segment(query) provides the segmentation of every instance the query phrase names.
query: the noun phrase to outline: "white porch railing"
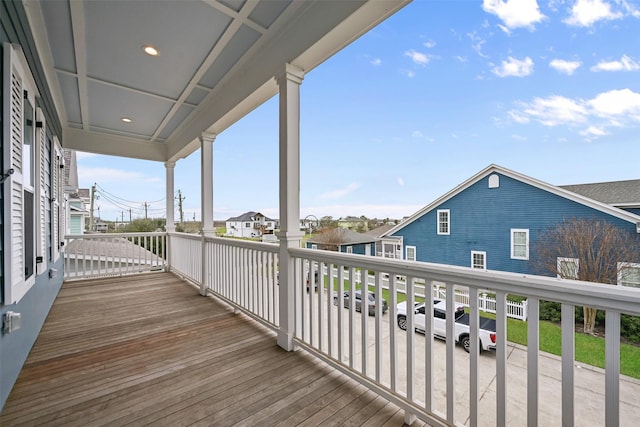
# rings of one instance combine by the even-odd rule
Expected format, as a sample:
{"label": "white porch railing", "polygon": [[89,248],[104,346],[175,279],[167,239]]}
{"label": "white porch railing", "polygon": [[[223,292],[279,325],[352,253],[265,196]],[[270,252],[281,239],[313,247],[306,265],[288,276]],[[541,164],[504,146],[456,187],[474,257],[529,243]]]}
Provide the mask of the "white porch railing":
{"label": "white porch railing", "polygon": [[64,279],[112,276],[165,270],[166,264],[167,233],[118,233],[116,234],[92,234],[66,235],[64,248]]}
{"label": "white porch railing", "polygon": [[[515,419],[518,424],[538,425],[553,424],[574,425],[578,414],[596,425],[618,426],[628,407],[620,405],[620,317],[622,313],[640,316],[640,290],[544,277],[523,275],[296,248],[288,251],[294,265],[295,343],[404,409],[408,421],[417,416],[432,425],[471,425],[488,424],[505,425]],[[206,290],[275,330],[279,323],[278,246],[232,239],[210,238],[174,233],[169,238],[169,258],[171,270],[198,284],[205,277]],[[417,301],[416,286],[426,283],[442,285],[449,312],[454,310],[456,289],[465,289],[469,296],[471,353],[467,354],[450,339],[443,343],[431,339],[431,334],[420,335],[400,330],[396,324],[396,307],[399,300]],[[581,370],[575,368],[574,307],[585,305],[606,311],[606,366],[596,401],[584,403],[585,388],[581,383]],[[541,368],[542,360],[550,359],[539,351],[539,304],[540,300],[560,302],[562,306],[562,355],[552,375],[559,376],[555,390],[550,391],[548,366]],[[506,343],[508,293],[528,298],[528,345],[519,358],[512,355],[515,349]],[[497,348],[495,354],[479,355],[477,348],[481,291],[495,293]],[[344,308],[343,290],[353,293],[358,286],[361,270],[371,275],[376,298],[376,316],[367,316],[366,300],[360,313],[354,307]],[[389,305],[389,313],[380,313],[383,291]],[[407,330],[412,331],[415,322],[413,312],[409,309]],[[452,336],[455,325],[451,316],[447,320],[447,335]],[[427,312],[431,312],[432,299],[426,299]],[[387,276],[388,290],[382,289]],[[407,287],[398,278],[414,285]]]}

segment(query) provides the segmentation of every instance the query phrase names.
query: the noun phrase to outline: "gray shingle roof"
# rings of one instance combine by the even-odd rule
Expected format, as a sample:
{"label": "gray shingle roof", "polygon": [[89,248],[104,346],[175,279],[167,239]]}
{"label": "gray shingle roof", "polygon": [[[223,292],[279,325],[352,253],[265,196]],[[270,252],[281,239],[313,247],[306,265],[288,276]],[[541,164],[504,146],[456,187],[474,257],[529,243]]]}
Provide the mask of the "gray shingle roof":
{"label": "gray shingle roof", "polygon": [[640,179],[636,180],[632,180],[597,183],[559,186],[561,188],[573,192],[600,202],[615,206],[635,204],[640,205]]}
{"label": "gray shingle roof", "polygon": [[[369,234],[360,233],[347,229],[341,228],[337,228],[336,231],[340,233],[341,237],[341,245],[368,243],[374,242],[378,240],[377,238]],[[317,235],[307,240],[308,242],[322,244],[327,243],[323,240],[322,235]]]}
{"label": "gray shingle roof", "polygon": [[231,217],[225,221],[252,221],[252,218],[256,216],[256,215],[260,215],[264,216],[265,220],[268,221],[273,221],[275,220],[269,218],[258,212],[251,211],[244,213],[239,216],[235,217]]}

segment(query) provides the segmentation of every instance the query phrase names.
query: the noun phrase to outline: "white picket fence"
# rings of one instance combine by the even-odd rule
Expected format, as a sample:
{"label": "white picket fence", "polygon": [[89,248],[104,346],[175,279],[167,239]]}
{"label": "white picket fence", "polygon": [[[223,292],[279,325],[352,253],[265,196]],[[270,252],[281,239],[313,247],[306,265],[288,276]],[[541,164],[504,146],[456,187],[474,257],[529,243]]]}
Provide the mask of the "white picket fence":
{"label": "white picket fence", "polygon": [[[506,315],[511,318],[526,321],[528,314],[528,304],[527,300],[519,301],[514,301],[507,299],[506,306]],[[489,313],[496,314],[496,299],[486,292],[479,292],[478,300],[479,310]],[[432,290],[431,294],[433,299],[445,299],[446,291],[446,287],[443,283],[432,282]],[[456,288],[454,292],[456,302],[466,307],[469,307],[469,294],[466,289]],[[424,281],[418,280],[414,280],[414,292],[415,296],[424,298],[426,294],[426,285]],[[396,276],[396,285],[398,292],[406,292],[406,278],[402,276]],[[368,285],[372,287],[375,283],[375,275],[368,275]],[[388,290],[388,277],[383,277],[382,282],[382,288]],[[360,271],[355,273],[356,283],[361,283],[360,275]],[[328,274],[325,266],[324,273]],[[308,271],[308,265],[304,268]]]}

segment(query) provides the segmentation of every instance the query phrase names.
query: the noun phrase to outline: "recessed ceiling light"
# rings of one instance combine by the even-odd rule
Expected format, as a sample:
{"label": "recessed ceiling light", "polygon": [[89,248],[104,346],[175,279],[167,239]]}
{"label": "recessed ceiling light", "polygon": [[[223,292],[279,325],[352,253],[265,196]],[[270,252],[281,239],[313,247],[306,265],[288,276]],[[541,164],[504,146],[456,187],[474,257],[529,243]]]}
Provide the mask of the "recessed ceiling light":
{"label": "recessed ceiling light", "polygon": [[159,54],[158,50],[154,47],[150,45],[145,45],[143,48],[146,54],[150,55],[151,56],[158,56]]}
{"label": "recessed ceiling light", "polygon": [[123,117],[121,118],[122,122],[127,123],[131,123],[132,121],[132,119],[128,117]]}

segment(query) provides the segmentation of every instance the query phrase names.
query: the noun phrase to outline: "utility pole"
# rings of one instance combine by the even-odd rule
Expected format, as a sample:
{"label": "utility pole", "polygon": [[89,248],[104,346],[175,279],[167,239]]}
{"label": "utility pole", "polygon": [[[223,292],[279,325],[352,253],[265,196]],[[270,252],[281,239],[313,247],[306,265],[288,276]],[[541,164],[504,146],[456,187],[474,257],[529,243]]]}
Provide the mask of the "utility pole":
{"label": "utility pole", "polygon": [[89,227],[89,233],[93,232],[94,228],[94,215],[93,215],[95,196],[96,186],[95,182],[91,190],[90,206]]}
{"label": "utility pole", "polygon": [[133,222],[132,221],[132,210],[133,209],[129,208],[129,223]]}
{"label": "utility pole", "polygon": [[144,201],[145,216],[145,220],[148,219],[148,207],[149,205],[145,202]]}
{"label": "utility pole", "polygon": [[180,222],[181,224],[184,222],[183,203],[182,204],[183,200],[187,197],[183,197],[181,193],[181,190],[178,190],[178,196],[175,198],[178,200],[179,208]]}

